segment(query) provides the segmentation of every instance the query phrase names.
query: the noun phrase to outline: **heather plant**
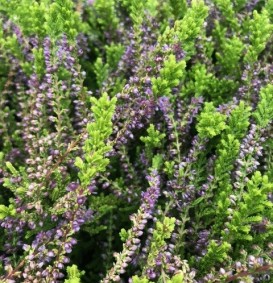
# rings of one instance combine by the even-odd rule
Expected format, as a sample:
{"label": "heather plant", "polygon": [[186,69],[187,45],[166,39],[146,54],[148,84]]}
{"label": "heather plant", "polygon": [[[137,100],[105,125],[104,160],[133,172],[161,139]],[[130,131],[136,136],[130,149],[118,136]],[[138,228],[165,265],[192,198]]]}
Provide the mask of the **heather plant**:
{"label": "heather plant", "polygon": [[273,282],[273,142],[272,138],[273,104],[273,60],[272,56],[273,14],[273,1],[219,0],[138,0],[20,0],[0,1],[0,246],[0,282],[64,282],[68,283],[101,282],[162,283]]}

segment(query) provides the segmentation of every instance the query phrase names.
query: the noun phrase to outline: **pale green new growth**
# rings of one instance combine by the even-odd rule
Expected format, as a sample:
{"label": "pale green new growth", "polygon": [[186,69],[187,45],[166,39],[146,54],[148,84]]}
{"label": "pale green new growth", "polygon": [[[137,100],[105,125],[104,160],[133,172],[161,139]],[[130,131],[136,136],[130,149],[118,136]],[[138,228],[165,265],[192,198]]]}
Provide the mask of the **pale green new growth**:
{"label": "pale green new growth", "polygon": [[166,240],[170,238],[173,231],[175,227],[175,218],[164,217],[163,221],[157,221],[156,224],[151,241],[150,249],[149,252],[146,264],[145,263],[144,274],[147,269],[152,268],[156,266],[156,259],[159,254],[159,253],[164,252],[164,248],[166,244]]}
{"label": "pale green new growth", "polygon": [[158,169],[162,166],[163,162],[163,158],[161,154],[159,154],[153,155],[153,150],[156,148],[161,148],[163,144],[163,141],[166,135],[164,133],[160,133],[159,131],[155,129],[155,127],[152,123],[147,130],[148,136],[141,136],[140,139],[145,145],[145,148],[147,156],[151,161],[152,159],[152,168],[157,169]]}
{"label": "pale green new growth", "polygon": [[76,265],[72,265],[67,267],[68,279],[67,279],[63,282],[68,283],[79,283],[81,282],[80,277],[86,273],[83,271],[79,271],[77,266]]}
{"label": "pale green new growth", "polygon": [[235,72],[235,74],[239,72],[240,68],[239,67],[239,61],[243,53],[244,45],[240,38],[236,36],[231,37],[233,38],[228,38],[223,41],[221,45],[222,49],[222,53],[216,53],[216,56],[220,64],[224,71],[231,74]]}
{"label": "pale green new growth", "polygon": [[258,171],[254,173],[254,174],[249,182],[247,183],[245,192],[242,195],[242,200],[244,201],[239,202],[235,208],[230,210],[229,213],[231,217],[231,221],[226,224],[228,231],[222,233],[223,238],[228,241],[236,243],[238,241],[253,241],[253,231],[251,234],[251,228],[253,224],[262,222],[263,216],[268,214],[267,212],[272,211],[273,203],[267,199],[268,192],[272,192],[273,184],[269,182],[268,178],[265,174],[264,176]]}
{"label": "pale green new growth", "polygon": [[141,0],[131,0],[130,12],[130,16],[133,22],[135,28],[141,27],[140,26],[143,20],[144,14],[145,2],[147,1]]}
{"label": "pale green new growth", "polygon": [[253,17],[250,21],[249,23],[250,41],[250,45],[244,59],[246,63],[252,64],[257,61],[258,57],[260,54],[265,48],[266,44],[268,40],[272,34],[273,30],[273,26],[270,22],[268,13],[266,9],[265,9],[260,13],[259,13],[255,10],[253,13]]}
{"label": "pale green new growth", "polygon": [[107,63],[103,63],[103,61],[101,57],[98,57],[94,65],[94,70],[96,77],[99,88],[101,88],[103,84],[103,82],[107,79],[109,72],[109,64]]}
{"label": "pale green new growth", "polygon": [[147,147],[151,147],[151,148],[155,147],[159,147],[161,144],[163,139],[164,139],[165,135],[164,133],[160,133],[158,130],[156,130],[154,125],[152,123],[147,130],[148,136],[144,136],[140,137],[140,140],[145,143],[146,148]]}
{"label": "pale green new growth", "polygon": [[151,283],[151,281],[149,281],[146,277],[142,278],[140,278],[136,275],[132,277],[133,283]]}
{"label": "pale green new growth", "polygon": [[16,209],[15,211],[14,205],[10,204],[8,207],[4,205],[0,205],[0,220],[1,220],[9,216],[14,216],[16,213]]}
{"label": "pale green new growth", "polygon": [[177,43],[181,44],[182,49],[186,52],[186,57],[187,61],[195,52],[195,48],[194,45],[196,37],[198,36],[201,30],[206,17],[208,13],[208,9],[203,0],[192,0],[192,7],[187,9],[185,16],[180,20],[176,20],[173,28],[167,27],[162,36],[159,37],[159,42],[161,45],[165,44]]}
{"label": "pale green new growth", "polygon": [[221,133],[226,127],[226,116],[218,112],[217,113],[213,103],[209,102],[211,103],[205,103],[205,106],[198,119],[197,130],[201,138],[211,138]]}
{"label": "pale green new growth", "polygon": [[102,0],[95,0],[93,6],[96,12],[96,20],[103,29],[107,30],[112,29],[110,30],[115,30],[119,24],[119,20],[116,14],[115,5],[115,1],[113,0],[106,0],[108,1]]}
{"label": "pale green new growth", "polygon": [[237,140],[238,139],[242,139],[245,135],[247,131],[248,127],[250,123],[249,118],[251,114],[251,107],[247,106],[243,101],[240,101],[239,105],[238,105],[232,110],[230,115],[228,118],[228,123],[226,131],[227,134],[231,134],[235,136]]}
{"label": "pale green new growth", "polygon": [[152,89],[155,96],[171,96],[171,91],[173,87],[178,86],[179,83],[183,76],[184,70],[186,65],[185,61],[181,61],[177,62],[175,56],[171,54],[164,62],[164,66],[163,67],[160,71],[160,76],[156,78],[152,78]]}
{"label": "pale green new growth", "polygon": [[45,26],[46,32],[50,37],[52,39],[58,39],[63,33],[67,35],[69,39],[73,42],[77,33],[78,26],[80,21],[80,18],[78,14],[73,12],[73,7],[74,3],[70,0],[57,0],[49,6],[49,8],[45,16],[46,22]]}
{"label": "pale green new growth", "polygon": [[270,20],[272,24],[273,22],[273,0],[267,0],[265,4],[265,8],[269,14]]}
{"label": "pale green new growth", "polygon": [[112,43],[104,48],[106,48],[106,55],[107,63],[111,69],[115,69],[117,67],[118,63],[122,56],[122,53],[123,55],[125,49],[123,45],[119,43],[120,44],[116,44]]}
{"label": "pale green new growth", "polygon": [[188,7],[187,6],[187,1],[185,0],[170,0],[170,6],[171,4],[172,11],[174,15],[176,20],[179,20],[183,18],[186,12]]}
{"label": "pale green new growth", "polygon": [[203,96],[204,94],[205,93],[209,91],[210,87],[210,85],[214,79],[213,74],[207,72],[206,66],[204,64],[198,63],[197,63],[188,74],[189,75],[191,79],[186,85],[182,91],[182,96],[185,92],[185,94],[192,93],[190,92],[194,93],[195,97]]}
{"label": "pale green new growth", "polygon": [[81,183],[85,187],[90,184],[90,181],[95,175],[98,172],[104,171],[109,161],[105,156],[105,155],[111,148],[110,144],[106,144],[106,141],[109,137],[112,132],[112,121],[111,121],[115,108],[116,98],[109,99],[106,93],[105,93],[98,99],[91,97],[92,109],[91,107],[94,117],[94,122],[88,124],[87,127],[88,137],[84,144],[83,148],[85,155],[85,159],[83,160],[79,157],[76,158],[75,165],[80,169],[79,176]]}
{"label": "pale green new growth", "polygon": [[226,139],[221,139],[221,142],[217,153],[219,157],[217,159],[215,165],[215,176],[217,180],[221,180],[225,178],[227,173],[228,176],[229,174],[231,169],[232,170],[234,166],[233,163],[236,158],[239,151],[240,146],[240,142],[236,139],[234,135],[232,135],[228,134],[225,138]]}
{"label": "pale green new growth", "polygon": [[219,244],[214,240],[213,240],[211,241],[210,241],[206,255],[202,258],[199,264],[200,268],[204,270],[208,270],[217,263],[221,263],[222,262],[228,258],[228,252],[229,252],[231,248],[231,244],[227,242],[223,241],[223,242]]}
{"label": "pale green new growth", "polygon": [[228,26],[232,27],[235,31],[239,28],[239,24],[234,10],[233,4],[231,0],[214,0],[215,3],[220,10],[224,17],[225,21],[227,21]]}
{"label": "pale green new growth", "polygon": [[257,123],[260,127],[264,128],[272,121],[273,117],[273,85],[270,84],[260,90],[260,100],[254,113],[253,112],[253,116],[257,122]]}

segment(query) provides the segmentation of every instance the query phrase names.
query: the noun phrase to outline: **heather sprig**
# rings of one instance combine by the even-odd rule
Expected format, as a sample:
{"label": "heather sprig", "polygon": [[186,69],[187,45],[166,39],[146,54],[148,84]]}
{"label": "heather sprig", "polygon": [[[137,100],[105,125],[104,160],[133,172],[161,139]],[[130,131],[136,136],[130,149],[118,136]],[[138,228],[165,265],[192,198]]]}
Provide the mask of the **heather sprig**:
{"label": "heather sprig", "polygon": [[[269,214],[263,210],[271,209],[272,204],[267,198],[268,193],[271,191],[272,185],[268,180],[267,176],[262,176],[258,170],[249,181],[246,186],[247,186],[247,190],[243,193],[237,197],[238,204],[236,208],[230,209],[229,213],[231,221],[225,225],[226,227],[222,234],[224,240],[229,238],[229,242],[233,242],[242,240],[249,241],[253,241],[253,237],[251,231],[251,225],[254,231],[254,224],[259,223],[263,220],[263,215],[267,216]],[[269,232],[265,231],[266,234],[271,233],[270,229]],[[263,237],[267,237],[264,234]]]}
{"label": "heather sprig", "polygon": [[67,267],[68,279],[65,279],[64,283],[79,283],[81,282],[80,277],[86,272],[82,271],[79,271],[77,266],[76,265],[72,265],[72,266]]}
{"label": "heather sprig", "polygon": [[75,161],[75,165],[80,169],[79,176],[80,181],[82,186],[86,189],[90,182],[97,172],[104,171],[109,161],[104,156],[111,148],[110,144],[105,144],[105,140],[109,137],[112,131],[112,124],[111,120],[115,109],[116,97],[109,100],[106,93],[104,93],[99,100],[93,97],[91,98],[92,108],[91,108],[94,116],[95,122],[87,124],[87,132],[90,138],[85,140],[83,149],[84,153],[84,161],[78,156]]}
{"label": "heather sprig", "polygon": [[212,138],[220,134],[226,127],[225,120],[226,120],[226,116],[216,111],[213,105],[213,103],[205,103],[205,106],[199,117],[198,125],[197,126],[197,130],[201,138]]}
{"label": "heather sprig", "polygon": [[163,269],[167,269],[165,265],[168,265],[168,261],[169,260],[164,257],[164,250],[166,249],[166,245],[165,241],[169,239],[170,238],[175,226],[175,218],[170,218],[166,217],[161,221],[163,222],[156,222],[156,226],[154,229],[147,258],[147,262],[143,271],[143,273],[147,275],[148,278],[153,279],[156,277],[156,272],[157,266],[162,266]]}
{"label": "heather sprig", "polygon": [[162,96],[171,96],[171,90],[178,85],[180,81],[183,77],[183,69],[184,69],[186,65],[184,61],[176,62],[176,59],[174,55],[170,55],[164,62],[164,66],[161,68],[159,77],[151,79],[152,83],[152,89],[155,96],[161,95]]}
{"label": "heather sprig", "polygon": [[252,64],[256,61],[259,55],[264,49],[266,45],[267,42],[272,34],[273,29],[269,19],[268,14],[266,9],[263,9],[261,13],[259,13],[255,10],[253,13],[253,17],[250,21],[249,24],[250,38],[250,44],[244,59],[246,63]]}
{"label": "heather sprig", "polygon": [[[58,199],[50,210],[51,218],[57,220],[59,215],[63,215],[64,219],[57,226],[50,234],[45,234],[45,238],[41,238],[41,234],[36,237],[36,243],[32,245],[32,250],[28,247],[25,248],[29,255],[25,258],[31,261],[33,265],[38,264],[38,267],[31,267],[32,272],[39,270],[44,264],[39,265],[39,261],[49,251],[39,248],[47,243],[53,249],[49,258],[55,258],[53,264],[48,266],[44,271],[39,273],[41,278],[45,277],[55,279],[59,278],[63,276],[58,270],[59,266],[63,266],[65,262],[65,254],[71,252],[71,246],[76,243],[75,239],[71,237],[75,232],[79,231],[81,225],[90,218],[89,213],[83,206],[86,200],[86,196],[91,193],[88,188],[90,181],[98,171],[103,171],[107,164],[107,159],[104,160],[105,153],[110,150],[111,146],[105,145],[105,141],[111,133],[112,125],[111,121],[114,110],[116,100],[114,98],[110,101],[105,93],[98,101],[96,98],[91,99],[93,104],[92,109],[94,116],[94,122],[87,125],[87,132],[93,139],[86,139],[84,146],[85,160],[90,165],[85,165],[83,160],[77,157],[75,163],[80,168],[79,177],[82,184],[73,184],[68,193]],[[32,275],[27,274],[31,262],[25,262],[25,270],[23,273],[23,278],[31,278]],[[41,202],[37,202],[35,206],[39,213],[44,215]],[[7,163],[8,168],[12,171],[13,175],[19,174],[10,163]],[[15,275],[12,269],[6,278],[13,278]],[[53,239],[55,229],[57,235]],[[12,213],[6,210],[9,214]],[[56,247],[54,250],[54,244]],[[49,262],[52,260],[46,260]]]}
{"label": "heather sprig", "polygon": [[147,179],[150,186],[147,191],[142,193],[142,199],[140,207],[138,211],[130,217],[133,223],[133,227],[127,231],[122,230],[120,234],[124,243],[122,252],[118,254],[115,254],[116,262],[112,268],[107,272],[106,277],[101,281],[103,282],[120,281],[120,275],[126,272],[126,268],[132,261],[137,254],[141,243],[140,237],[143,235],[143,231],[149,219],[153,218],[153,214],[157,200],[160,194],[160,179],[155,169]]}
{"label": "heather sprig", "polygon": [[180,1],[170,0],[170,4],[172,9],[172,13],[173,13],[176,20],[179,20],[183,18],[186,12],[188,7],[187,2],[186,0]]}
{"label": "heather sprig", "polygon": [[236,32],[237,31],[239,27],[239,23],[237,18],[235,8],[234,10],[232,1],[228,0],[214,0],[216,1],[212,1],[216,4],[217,9],[218,7],[219,9],[223,15],[223,18],[224,26],[227,26]]}
{"label": "heather sprig", "polygon": [[181,44],[183,49],[186,53],[186,58],[188,59],[195,53],[194,46],[194,42],[202,28],[202,26],[207,15],[208,9],[204,2],[205,1],[195,0],[191,2],[191,7],[187,11],[183,19],[175,21],[174,25],[171,29],[167,27],[163,34],[159,39],[159,42],[170,44],[168,43],[176,43]]}

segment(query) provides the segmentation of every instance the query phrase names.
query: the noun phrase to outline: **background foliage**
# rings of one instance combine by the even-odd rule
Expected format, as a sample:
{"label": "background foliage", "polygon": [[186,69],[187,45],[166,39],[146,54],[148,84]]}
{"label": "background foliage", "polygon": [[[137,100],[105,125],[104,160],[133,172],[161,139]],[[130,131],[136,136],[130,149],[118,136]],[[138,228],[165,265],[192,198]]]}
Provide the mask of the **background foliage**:
{"label": "background foliage", "polygon": [[272,140],[273,98],[273,36],[273,1],[219,0],[74,0],[2,0],[0,7],[0,282],[64,282],[68,283],[91,282],[173,283],[234,282],[272,282],[273,252],[273,144]]}

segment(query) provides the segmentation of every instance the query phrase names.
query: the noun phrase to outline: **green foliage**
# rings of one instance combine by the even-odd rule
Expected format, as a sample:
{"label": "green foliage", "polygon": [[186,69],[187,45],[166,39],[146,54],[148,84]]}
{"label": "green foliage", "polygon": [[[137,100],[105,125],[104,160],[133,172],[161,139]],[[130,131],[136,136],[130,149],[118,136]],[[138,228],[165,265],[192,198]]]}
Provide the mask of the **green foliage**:
{"label": "green foliage", "polygon": [[242,10],[240,9],[244,8],[247,3],[247,0],[235,0],[233,2],[234,6],[233,6],[235,11],[237,11],[235,12]]}
{"label": "green foliage", "polygon": [[227,28],[220,23],[219,20],[215,20],[215,26],[212,32],[213,37],[214,37],[216,42],[222,45],[225,42],[226,38]]}
{"label": "green foliage", "polygon": [[[185,281],[184,282],[184,277],[183,272],[180,272],[172,276],[172,278],[167,280],[166,283],[184,283]],[[136,275],[132,277],[132,282],[135,283],[151,283],[151,281],[149,281],[146,277],[142,277],[140,278]]]}
{"label": "green foliage", "polygon": [[16,213],[16,209],[15,211],[14,205],[10,204],[8,207],[4,205],[0,205],[0,220],[4,219],[6,217],[10,216],[14,216]]}
{"label": "green foliage", "polygon": [[273,2],[272,0],[268,0],[266,1],[265,2],[265,8],[267,11],[269,15],[271,23],[273,23]]}
{"label": "green foliage", "polygon": [[188,9],[184,17],[181,21],[176,21],[175,24],[175,28],[177,28],[178,34],[179,39],[182,44],[182,49],[186,52],[188,57],[193,52],[193,48],[194,40],[200,32],[205,19],[207,17],[208,13],[208,9],[205,4],[204,1],[200,0],[193,0],[192,3],[192,7]]}
{"label": "green foliage", "polygon": [[203,0],[192,0],[192,7],[187,9],[187,11],[183,19],[175,21],[174,27],[172,29],[168,28],[165,31],[159,41],[163,43],[180,43],[183,49],[186,53],[187,61],[191,56],[191,55],[195,53],[194,43],[196,38],[199,34],[202,28],[205,19],[208,13],[208,9],[205,4]]}
{"label": "green foliage", "polygon": [[164,171],[170,178],[174,173],[174,168],[175,162],[173,161],[166,161],[164,164]]}
{"label": "green foliage", "polygon": [[229,198],[237,198],[233,195],[231,181],[231,173],[234,168],[234,163],[239,154],[240,144],[240,139],[244,137],[247,131],[249,124],[249,120],[251,108],[245,105],[245,103],[241,101],[231,112],[228,118],[226,128],[221,135],[221,139],[217,146],[217,157],[214,168],[214,179],[212,188],[214,188],[212,201],[213,205],[211,205],[205,209],[205,221],[211,225],[211,220],[214,224],[213,233],[218,235],[222,230],[222,224],[228,215],[228,209],[231,203]]}
{"label": "green foliage", "polygon": [[239,26],[238,20],[237,20],[234,8],[233,7],[233,1],[229,0],[214,0],[214,1],[216,5],[220,10],[223,15],[225,20],[228,23],[226,24],[235,30],[235,31],[238,30]]}
{"label": "green foliage", "polygon": [[79,283],[81,282],[80,277],[86,273],[83,271],[79,271],[77,266],[75,265],[71,265],[73,266],[68,266],[67,269],[68,279],[65,279],[64,283]]}
{"label": "green foliage", "polygon": [[24,35],[29,36],[36,34],[41,38],[45,38],[45,35],[49,35],[53,41],[59,38],[61,34],[65,33],[72,42],[74,42],[76,34],[83,28],[79,14],[74,9],[74,3],[70,0],[63,0],[51,1],[44,0],[40,1],[30,0],[24,0],[20,1],[16,0],[11,0],[9,5],[0,6],[0,12],[2,8],[16,24],[18,24]]}
{"label": "green foliage", "polygon": [[219,181],[228,178],[231,171],[234,167],[234,162],[239,152],[240,145],[240,141],[245,135],[248,129],[250,123],[249,118],[251,114],[251,107],[245,105],[245,104],[242,100],[231,112],[227,120],[227,126],[222,134],[221,139],[217,147],[217,153],[218,157],[215,163],[215,178]]}
{"label": "green foliage", "polygon": [[250,123],[249,118],[251,114],[251,107],[247,106],[243,101],[240,101],[239,105],[236,106],[231,112],[227,123],[228,125],[226,129],[226,134],[229,135],[229,134],[233,135],[238,139],[242,139],[245,135],[247,131],[248,127]]}
{"label": "green foliage", "polygon": [[146,277],[142,278],[140,278],[136,275],[132,277],[132,282],[135,283],[150,283],[150,282]]}
{"label": "green foliage", "polygon": [[89,200],[90,204],[89,207],[92,211],[96,211],[96,212],[93,217],[91,223],[84,227],[84,230],[88,232],[91,236],[98,234],[103,231],[111,229],[105,224],[105,220],[109,220],[110,216],[116,212],[120,202],[118,199],[112,196],[101,193],[102,194],[96,195],[91,195],[89,196]]}
{"label": "green foliage", "polygon": [[187,10],[187,1],[185,0],[170,0],[170,4],[172,9],[172,13],[173,13],[176,20],[179,20],[183,18]]}
{"label": "green foliage", "polygon": [[[23,56],[21,48],[15,35],[13,34],[14,35],[9,35],[5,37],[3,35],[2,39],[0,36],[0,49],[3,50],[4,54],[6,53],[7,54],[11,53],[12,54],[17,58],[20,60],[23,60]],[[1,28],[2,30],[2,27]]]}
{"label": "green foliage", "polygon": [[158,6],[159,4],[159,0],[147,0],[145,3],[145,7],[147,11],[151,14],[151,16],[155,17],[158,12],[159,8]]}
{"label": "green foliage", "polygon": [[260,100],[254,113],[253,112],[253,117],[254,117],[258,125],[262,128],[264,128],[272,121],[273,117],[273,85],[270,84],[265,87],[263,87],[260,91]]}
{"label": "green foliage", "polygon": [[182,272],[179,273],[175,275],[169,280],[168,279],[167,283],[183,283],[184,281],[184,276]]}
{"label": "green foliage", "polygon": [[85,141],[83,149],[85,154],[85,158],[84,162],[80,157],[76,157],[75,164],[80,170],[79,174],[79,178],[83,186],[89,185],[90,181],[95,175],[97,172],[104,171],[109,161],[103,156],[111,149],[110,145],[105,144],[105,140],[109,137],[112,131],[112,124],[111,120],[115,109],[116,97],[109,100],[107,94],[105,93],[98,99],[93,97],[90,99],[92,104],[92,110],[94,117],[95,121],[87,125],[87,131],[89,136],[87,140]]}
{"label": "green foliage", "polygon": [[128,239],[128,235],[127,231],[123,228],[122,228],[119,234],[122,242],[124,242]]}
{"label": "green foliage", "polygon": [[239,154],[240,144],[240,139],[244,137],[247,131],[249,124],[249,120],[251,108],[246,106],[244,102],[240,102],[231,112],[229,116],[227,121],[227,125],[226,129],[222,132],[221,139],[217,146],[217,158],[215,162],[214,171],[214,182],[213,188],[218,192],[214,191],[213,196],[213,203],[215,204],[205,209],[206,213],[206,217],[210,223],[212,216],[216,214],[218,218],[215,218],[213,222],[215,227],[214,232],[219,232],[218,228],[221,229],[221,224],[223,220],[227,214],[227,209],[230,206],[229,195],[232,194],[230,171],[231,173],[234,168],[234,163]]}
{"label": "green foliage", "polygon": [[203,216],[204,222],[208,225],[214,225],[213,233],[217,234],[222,231],[222,226],[223,220],[227,215],[227,209],[230,205],[229,196],[232,192],[232,188],[230,184],[231,180],[230,173],[234,168],[234,162],[238,155],[240,146],[240,142],[233,135],[229,134],[227,136],[224,134],[218,146],[217,151],[217,158],[215,162],[214,171],[214,177],[213,182],[210,187],[210,193],[207,194],[206,198],[211,197],[212,204],[208,206],[206,202],[201,203],[201,209],[202,213],[199,214]]}
{"label": "green foliage", "polygon": [[232,135],[227,135],[226,139],[221,139],[221,141],[218,152],[217,152],[219,157],[218,157],[216,162],[215,165],[215,176],[219,181],[225,178],[227,173],[229,175],[230,171],[233,169],[234,165],[233,166],[234,161],[236,158],[239,151],[240,146],[240,142]]}
{"label": "green foliage", "polygon": [[13,176],[18,176],[19,174],[19,173],[12,164],[11,162],[6,162],[6,166],[10,172],[11,172]]}
{"label": "green foliage", "polygon": [[199,116],[198,120],[197,129],[198,133],[201,138],[211,138],[215,136],[220,134],[226,127],[226,116],[217,112],[215,108],[211,102],[209,103],[205,103],[205,105],[204,109]]}
{"label": "green foliage", "polygon": [[185,85],[181,91],[181,96],[189,96],[193,95],[196,97],[202,96],[210,100],[212,99],[218,104],[223,102],[227,100],[233,91],[237,88],[236,83],[232,80],[226,78],[220,79],[213,74],[213,73],[208,71],[206,65],[201,63],[196,63],[186,74]]}
{"label": "green foliage", "polygon": [[162,144],[162,140],[164,139],[165,135],[164,133],[161,133],[157,130],[156,130],[154,125],[152,124],[151,123],[149,127],[147,130],[148,136],[144,136],[140,137],[140,140],[145,143],[145,146],[149,148],[151,148],[160,147]]}
{"label": "green foliage", "polygon": [[266,44],[268,40],[272,34],[273,30],[273,26],[270,22],[267,10],[263,9],[261,13],[259,13],[255,10],[253,13],[253,17],[250,21],[249,23],[250,41],[250,46],[249,46],[246,54],[244,59],[246,63],[252,64],[257,61],[258,57],[260,54],[265,48]]}
{"label": "green foliage", "polygon": [[235,36],[231,38],[224,39],[221,45],[221,52],[216,52],[216,56],[219,62],[219,64],[223,70],[223,71],[226,75],[227,73],[233,75],[238,74],[240,70],[240,60],[242,56],[244,48],[244,44],[239,37]]}
{"label": "green foliage", "polygon": [[[7,188],[12,192],[20,197],[25,196],[25,194],[30,183],[30,182],[27,175],[26,170],[24,167],[20,167],[18,171],[10,162],[6,162],[6,167],[11,174],[11,176],[4,178],[4,181],[3,186]],[[19,185],[16,183],[12,182],[12,178],[21,178],[24,180]]]}
{"label": "green foliage", "polygon": [[62,34],[66,34],[71,42],[74,42],[76,36],[78,32],[81,27],[81,23],[79,14],[73,10],[74,5],[71,0],[57,0],[48,7],[48,10],[45,16],[46,21],[45,26],[46,33],[48,34],[53,41],[58,39]]}
{"label": "green foliage", "polygon": [[94,65],[94,70],[99,88],[101,88],[103,84],[103,82],[107,79],[109,71],[109,65],[108,63],[104,64],[102,58],[98,57]]}
{"label": "green foliage", "polygon": [[0,11],[4,10],[14,23],[18,25],[24,35],[28,36],[36,34],[42,38],[45,36],[46,32],[44,24],[45,24],[45,18],[48,6],[47,5],[47,1],[39,1],[39,2],[32,0],[11,0],[8,5],[4,5],[0,4]]}
{"label": "green foliage", "polygon": [[119,22],[116,12],[115,5],[115,1],[113,0],[106,1],[104,0],[95,0],[93,6],[95,10],[96,18],[96,20],[101,28],[101,29],[110,31],[111,30],[116,30],[117,26],[118,26]]}
{"label": "green foliage", "polygon": [[35,48],[37,49],[33,49],[34,61],[34,70],[40,78],[44,75],[45,69],[45,63],[43,53],[43,49],[41,48]]}
{"label": "green foliage", "polygon": [[172,88],[178,85],[181,80],[182,79],[184,70],[186,65],[185,61],[183,61],[177,62],[175,56],[171,54],[164,62],[164,66],[163,67],[160,71],[160,76],[156,78],[152,78],[152,89],[155,96],[171,96],[171,92]]}
{"label": "green foliage", "polygon": [[157,154],[153,156],[152,161],[152,166],[150,166],[154,169],[160,170],[162,168],[164,159],[162,154]]}
{"label": "green foliage", "polygon": [[[29,12],[25,11],[26,15],[30,12],[30,16],[25,16],[21,17],[21,21],[27,21],[24,23],[25,22],[20,22],[20,26],[22,27],[23,31],[26,35],[30,35],[37,34],[42,38],[46,35],[46,25],[45,25],[47,10],[48,9],[47,4],[48,1],[32,1],[33,3],[27,7],[25,8],[27,8]],[[18,6],[18,10],[22,8]]]}
{"label": "green foliage", "polygon": [[[107,63],[112,70],[113,70],[117,67],[118,63],[121,58],[122,54],[123,54],[125,49],[124,46],[119,43],[120,44],[115,44],[113,43],[107,46],[106,47],[106,53]],[[99,75],[99,77],[102,77],[107,76],[107,70],[104,70],[105,74],[106,75]],[[97,73],[99,72],[98,67],[100,66],[97,66],[97,68],[95,64],[96,72],[97,72],[96,74],[98,77]],[[106,67],[107,66],[103,67],[106,68]],[[100,80],[101,82],[101,79]]]}
{"label": "green foliage", "polygon": [[257,170],[247,184],[245,192],[243,192],[242,197],[238,199],[237,208],[229,210],[231,221],[225,224],[229,232],[221,232],[224,239],[230,242],[236,243],[239,241],[253,241],[253,235],[251,235],[251,225],[256,223],[260,223],[266,210],[271,210],[273,206],[272,202],[267,199],[267,194],[273,189],[273,184],[269,182],[267,175],[263,175]]}
{"label": "green foliage", "polygon": [[161,251],[162,253],[166,244],[165,241],[171,237],[171,233],[172,233],[175,227],[175,223],[176,219],[174,217],[170,218],[165,216],[162,222],[158,221],[156,222],[156,226],[154,230],[152,238],[149,252],[147,260],[147,262],[145,265],[145,269],[150,268],[148,267],[153,267],[157,264],[155,262],[156,258]]}
{"label": "green foliage", "polygon": [[212,73],[208,73],[205,65],[203,64],[197,64],[193,66],[193,68],[188,73],[190,80],[186,85],[185,89],[184,89],[182,94],[194,94],[196,97],[203,96],[208,93],[211,89],[211,84],[213,79],[214,80],[215,79]]}
{"label": "green foliage", "polygon": [[[70,44],[74,45],[76,42],[76,37],[80,32],[84,32],[86,27],[81,21],[80,15],[75,10],[73,1],[69,0],[50,1],[46,0],[37,1],[33,0],[24,0],[20,1],[16,0],[11,0],[9,5],[0,6],[5,12],[12,20],[18,30],[19,38],[14,34],[10,35],[11,30],[5,34],[0,34],[0,47],[7,55],[10,54],[18,59],[23,70],[28,76],[35,72],[41,80],[45,72],[45,65],[43,53],[42,43],[45,37],[49,35],[53,48],[53,54],[56,50],[54,48],[56,41],[60,39],[64,34],[68,37]],[[32,49],[27,37],[32,37],[35,35],[38,40],[38,46]],[[34,62],[31,62],[26,58],[25,49],[30,49],[34,58]]]}
{"label": "green foliage", "polygon": [[141,24],[143,20],[144,12],[145,2],[147,1],[141,0],[131,0],[130,12],[130,16],[135,27],[139,27]]}
{"label": "green foliage", "polygon": [[206,255],[202,258],[199,264],[198,264],[201,270],[204,271],[210,270],[210,268],[214,266],[218,263],[218,264],[223,262],[228,259],[228,253],[231,249],[231,244],[225,241],[218,243],[214,240],[213,240],[209,243]]}
{"label": "green foliage", "polygon": [[129,12],[131,18],[135,26],[139,25],[142,23],[144,14],[146,12],[150,13],[153,17],[154,16],[156,15],[158,11],[158,7],[159,1],[157,0],[149,0],[145,1],[141,0],[140,1],[132,0],[123,0],[121,1],[124,7],[126,7]]}

